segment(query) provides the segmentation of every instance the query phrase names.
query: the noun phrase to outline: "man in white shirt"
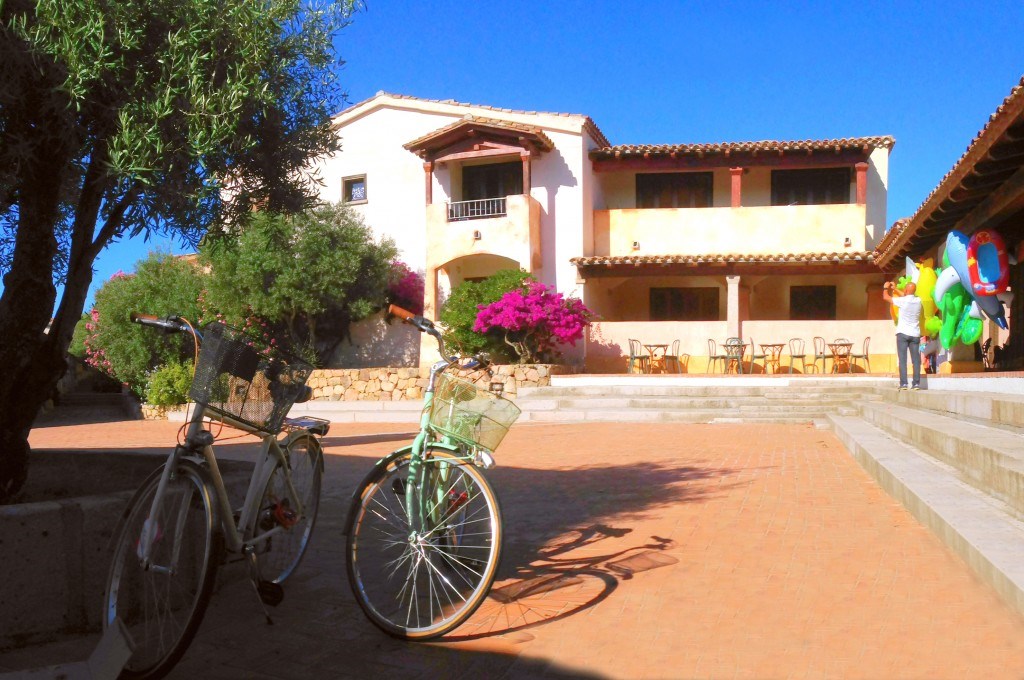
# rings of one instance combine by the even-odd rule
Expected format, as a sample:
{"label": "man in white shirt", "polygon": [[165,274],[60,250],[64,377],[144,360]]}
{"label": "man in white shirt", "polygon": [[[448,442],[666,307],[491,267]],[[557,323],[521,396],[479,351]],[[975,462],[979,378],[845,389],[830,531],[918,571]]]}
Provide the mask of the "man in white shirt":
{"label": "man in white shirt", "polygon": [[909,352],[913,366],[913,380],[911,389],[919,391],[921,366],[920,347],[920,319],[922,311],[921,301],[916,295],[916,283],[908,283],[902,293],[895,289],[893,282],[886,282],[883,287],[883,299],[897,307],[900,312],[896,328],[896,343],[900,377],[899,390],[907,390],[907,353]]}

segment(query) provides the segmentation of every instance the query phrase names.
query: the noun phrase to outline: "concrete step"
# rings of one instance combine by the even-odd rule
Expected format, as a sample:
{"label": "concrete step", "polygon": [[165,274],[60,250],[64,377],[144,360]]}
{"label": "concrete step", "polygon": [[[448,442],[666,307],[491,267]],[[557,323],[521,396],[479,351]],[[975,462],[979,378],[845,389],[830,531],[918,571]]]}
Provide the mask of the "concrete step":
{"label": "concrete step", "polygon": [[965,481],[1008,504],[1019,516],[1024,517],[1024,440],[1018,434],[997,428],[939,415],[931,411],[912,408],[899,403],[885,402],[867,402],[860,404],[862,416],[866,422],[885,431],[902,442],[912,444],[921,451],[955,468]]}
{"label": "concrete step", "polygon": [[[518,422],[560,422],[560,423],[597,421],[610,422],[669,422],[692,423],[741,423],[745,422],[806,423],[822,420],[828,415],[828,411],[821,409],[801,411],[770,411],[707,409],[703,410],[697,409],[668,410],[658,409],[540,409],[536,410],[524,410]],[[849,415],[856,415],[856,409],[852,407],[843,407],[837,412]]]}
{"label": "concrete step", "polygon": [[598,397],[605,396],[628,397],[663,397],[667,398],[686,397],[734,397],[757,396],[768,398],[818,399],[831,396],[852,398],[875,393],[875,385],[866,385],[861,388],[846,386],[789,386],[781,384],[776,386],[710,385],[676,386],[666,385],[600,385],[554,386],[534,388],[524,388],[517,394],[520,398]]}
{"label": "concrete step", "polygon": [[681,397],[672,399],[652,397],[592,397],[543,399],[535,397],[516,400],[517,405],[524,410],[550,409],[554,408],[583,410],[598,409],[647,409],[678,410],[695,409],[699,410],[716,409],[734,410],[751,408],[766,409],[777,411],[836,408],[854,403],[855,398],[784,399],[777,398],[769,399],[757,396],[720,398],[704,397]]}
{"label": "concrete step", "polygon": [[1002,503],[986,495],[960,478],[957,470],[934,459],[912,445],[897,440],[879,428],[857,417],[831,415],[829,420],[837,436],[860,463],[890,495],[897,499],[921,522],[964,559],[980,578],[992,585],[1009,604],[1024,614],[1024,524]]}
{"label": "concrete step", "polygon": [[1024,434],[1024,395],[989,392],[943,390],[902,391],[890,390],[879,390],[879,396],[884,400],[913,408],[923,409],[948,416],[966,419],[975,422],[1013,428],[1016,432]]}

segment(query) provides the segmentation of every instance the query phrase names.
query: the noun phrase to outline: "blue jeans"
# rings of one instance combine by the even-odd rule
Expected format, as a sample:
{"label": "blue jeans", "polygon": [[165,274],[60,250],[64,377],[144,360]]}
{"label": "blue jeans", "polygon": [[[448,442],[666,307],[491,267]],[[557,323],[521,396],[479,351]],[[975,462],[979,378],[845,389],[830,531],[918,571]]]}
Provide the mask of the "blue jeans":
{"label": "blue jeans", "polygon": [[897,354],[899,367],[900,387],[907,387],[907,353],[909,351],[913,367],[913,381],[912,386],[917,387],[920,383],[921,362],[920,351],[920,336],[908,336],[897,332],[896,337]]}

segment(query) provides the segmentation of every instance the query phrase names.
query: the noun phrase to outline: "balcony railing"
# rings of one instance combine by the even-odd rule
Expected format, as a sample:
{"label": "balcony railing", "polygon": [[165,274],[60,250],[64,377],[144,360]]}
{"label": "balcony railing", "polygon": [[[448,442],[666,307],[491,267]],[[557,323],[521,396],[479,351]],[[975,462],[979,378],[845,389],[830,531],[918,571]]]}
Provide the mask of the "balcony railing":
{"label": "balcony railing", "polygon": [[448,203],[448,222],[487,218],[506,215],[506,199],[502,197]]}

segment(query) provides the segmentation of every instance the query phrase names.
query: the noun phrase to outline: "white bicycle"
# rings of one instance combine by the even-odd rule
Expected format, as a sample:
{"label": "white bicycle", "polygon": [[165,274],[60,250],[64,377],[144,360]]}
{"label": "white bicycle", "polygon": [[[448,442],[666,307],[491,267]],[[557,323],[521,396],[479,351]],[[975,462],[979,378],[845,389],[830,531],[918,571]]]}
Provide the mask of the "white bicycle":
{"label": "white bicycle", "polygon": [[[121,678],[158,678],[166,674],[182,657],[199,627],[208,604],[219,565],[230,554],[249,561],[251,582],[264,605],[277,606],[283,597],[282,583],[293,573],[305,553],[318,514],[324,460],[319,439],[328,432],[329,422],[311,418],[292,420],[284,417],[294,402],[308,399],[310,392],[304,385],[312,368],[301,361],[257,349],[242,333],[220,323],[208,324],[201,333],[183,318],[132,314],[132,321],[172,332],[189,332],[195,340],[198,353],[190,397],[197,403],[184,436],[161,467],[150,475],[127,505],[115,533],[116,541],[104,596],[104,630],[120,620],[134,644],[134,652],[121,674]],[[232,508],[213,448],[215,437],[206,427],[208,417],[262,438],[262,445],[240,510]]]}

